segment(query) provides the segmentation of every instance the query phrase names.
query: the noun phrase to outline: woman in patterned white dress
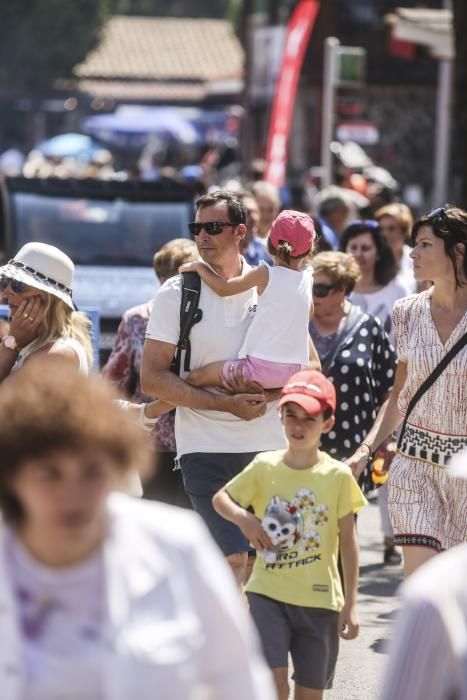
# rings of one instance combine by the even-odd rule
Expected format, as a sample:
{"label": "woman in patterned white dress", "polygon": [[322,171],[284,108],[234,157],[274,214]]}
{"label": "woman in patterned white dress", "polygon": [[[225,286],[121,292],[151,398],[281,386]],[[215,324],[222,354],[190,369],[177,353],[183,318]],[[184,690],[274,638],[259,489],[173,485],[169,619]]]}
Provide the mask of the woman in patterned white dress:
{"label": "woman in patterned white dress", "polygon": [[[403,546],[406,576],[438,552],[467,540],[467,482],[452,475],[446,467],[450,458],[467,445],[467,346],[463,347],[432,386],[421,398],[410,415],[402,444],[391,466],[389,484],[389,505],[397,543]],[[414,273],[417,281],[433,281],[433,286],[426,291],[403,299],[396,303],[393,315],[399,361],[394,387],[387,405],[381,411],[373,428],[349,462],[358,476],[371,452],[401,424],[412,396],[452,347],[467,331],[467,212],[447,205],[421,218],[415,224],[412,232]]]}

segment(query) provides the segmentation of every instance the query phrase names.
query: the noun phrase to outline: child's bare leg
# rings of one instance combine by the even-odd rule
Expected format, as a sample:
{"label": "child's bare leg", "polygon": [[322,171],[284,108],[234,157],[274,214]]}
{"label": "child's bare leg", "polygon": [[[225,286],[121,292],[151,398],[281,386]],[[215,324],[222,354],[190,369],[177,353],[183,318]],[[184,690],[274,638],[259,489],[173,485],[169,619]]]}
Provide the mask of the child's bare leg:
{"label": "child's bare leg", "polygon": [[202,387],[206,386],[223,387],[223,373],[224,361],[219,361],[191,371],[186,378],[186,381],[190,384],[194,386]]}
{"label": "child's bare leg", "polygon": [[322,700],[323,696],[323,691],[318,689],[311,689],[295,684],[294,700]]}
{"label": "child's bare leg", "polygon": [[288,667],[276,667],[271,669],[273,676],[277,692],[278,700],[288,700],[289,696]]}

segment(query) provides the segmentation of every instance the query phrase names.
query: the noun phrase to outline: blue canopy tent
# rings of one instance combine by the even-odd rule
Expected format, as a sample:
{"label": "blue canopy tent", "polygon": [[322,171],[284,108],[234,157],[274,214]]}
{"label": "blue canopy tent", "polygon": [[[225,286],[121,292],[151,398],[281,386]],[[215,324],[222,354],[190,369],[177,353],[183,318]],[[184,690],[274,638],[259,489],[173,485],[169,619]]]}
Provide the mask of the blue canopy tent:
{"label": "blue canopy tent", "polygon": [[173,109],[162,107],[143,107],[121,106],[113,113],[94,115],[85,119],[83,125],[84,131],[110,146],[115,146],[121,148],[134,148],[143,147],[151,137],[157,136],[162,140],[168,140],[187,145],[197,145],[200,141],[200,134],[193,124]]}
{"label": "blue canopy tent", "polygon": [[103,147],[97,143],[88,135],[70,132],[70,133],[61,134],[40,143],[36,146],[36,150],[40,151],[46,158],[77,158],[81,160],[90,160],[95,153],[102,150]]}
{"label": "blue canopy tent", "polygon": [[143,148],[154,135],[164,141],[169,141],[189,146],[195,146],[210,143],[219,143],[238,135],[240,118],[237,112],[229,110],[205,110],[197,108],[130,106],[121,106],[113,113],[95,115],[85,118],[82,130],[109,145],[121,148]]}

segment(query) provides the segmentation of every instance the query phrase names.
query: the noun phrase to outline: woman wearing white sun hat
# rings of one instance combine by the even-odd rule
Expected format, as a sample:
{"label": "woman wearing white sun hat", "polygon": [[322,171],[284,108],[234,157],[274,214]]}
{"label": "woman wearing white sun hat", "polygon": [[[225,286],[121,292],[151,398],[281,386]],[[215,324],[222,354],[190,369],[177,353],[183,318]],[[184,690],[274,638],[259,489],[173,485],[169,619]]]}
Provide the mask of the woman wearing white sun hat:
{"label": "woman wearing white sun hat", "polygon": [[88,373],[92,363],[92,350],[90,334],[90,323],[84,314],[78,312],[72,298],[72,287],[74,264],[68,256],[56,247],[38,242],[32,242],[23,246],[11,261],[0,268],[0,296],[6,300],[10,309],[10,333],[0,343],[0,382],[12,372],[18,370],[29,357],[42,355],[59,356],[69,360],[81,373]]}

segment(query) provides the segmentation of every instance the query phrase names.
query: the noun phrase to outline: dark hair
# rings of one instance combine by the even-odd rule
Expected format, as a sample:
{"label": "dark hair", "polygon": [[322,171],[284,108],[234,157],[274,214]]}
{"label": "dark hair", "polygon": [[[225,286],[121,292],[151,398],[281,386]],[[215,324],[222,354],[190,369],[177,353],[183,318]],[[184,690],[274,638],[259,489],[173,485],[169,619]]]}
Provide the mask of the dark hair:
{"label": "dark hair", "polygon": [[385,286],[395,278],[397,273],[397,263],[394,255],[384,236],[382,234],[378,223],[372,220],[366,221],[362,220],[353,222],[347,226],[341,238],[341,243],[340,247],[341,251],[345,252],[350,241],[357,236],[364,234],[369,234],[372,238],[377,250],[377,258],[374,271],[374,277],[377,284]]}
{"label": "dark hair", "polygon": [[196,209],[198,210],[205,207],[214,206],[218,204],[223,204],[227,206],[228,213],[230,222],[236,224],[246,224],[246,207],[241,198],[237,193],[226,190],[217,190],[217,191],[204,195],[196,201]]}
{"label": "dark hair", "polygon": [[467,212],[459,208],[447,204],[442,208],[436,209],[428,215],[423,216],[416,220],[412,230],[411,237],[412,245],[415,246],[418,233],[421,227],[428,226],[432,229],[434,236],[443,240],[445,253],[450,258],[453,268],[456,285],[456,288],[466,285],[466,281],[460,278],[455,255],[455,246],[460,243],[464,245],[464,256],[462,264],[462,271],[467,281]]}
{"label": "dark hair", "polygon": [[10,479],[28,460],[40,458],[57,451],[70,451],[81,452],[85,449],[102,451],[114,461],[116,472],[124,477],[134,465],[140,471],[149,470],[151,457],[146,437],[140,427],[112,401],[116,396],[108,383],[96,376],[86,377],[71,369],[69,363],[60,358],[31,359],[2,385],[0,396],[0,422],[2,426],[0,433],[0,509],[6,520],[17,524],[23,519],[24,513],[22,506],[9,485]]}
{"label": "dark hair", "polygon": [[267,250],[271,256],[276,257],[287,265],[290,265],[291,259],[298,260],[305,258],[311,258],[314,250],[313,246],[306,252],[299,255],[292,255],[293,247],[291,244],[286,241],[279,241],[279,245],[277,248],[273,245],[268,236],[267,243]]}

